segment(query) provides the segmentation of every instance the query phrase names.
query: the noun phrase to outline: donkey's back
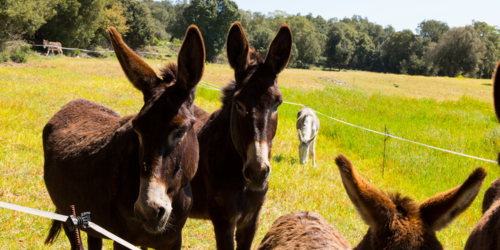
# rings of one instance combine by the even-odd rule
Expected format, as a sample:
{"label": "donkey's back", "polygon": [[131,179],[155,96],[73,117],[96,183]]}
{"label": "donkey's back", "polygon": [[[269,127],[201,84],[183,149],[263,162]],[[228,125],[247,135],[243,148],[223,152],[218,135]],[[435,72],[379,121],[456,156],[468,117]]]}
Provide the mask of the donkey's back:
{"label": "donkey's back", "polygon": [[109,142],[115,130],[119,128],[123,124],[121,116],[116,112],[102,105],[83,99],[76,99],[63,106],[49,121],[45,127],[43,132],[44,152],[52,154],[52,157],[46,158],[46,160],[54,161],[63,160],[79,160],[76,158],[83,158],[96,152]]}
{"label": "donkey's back", "polygon": [[294,212],[280,217],[274,222],[270,230],[265,236],[260,245],[258,250],[269,250],[273,249],[277,250],[300,249],[318,249],[343,250],[351,248],[347,240],[329,223],[317,213],[305,212]]}
{"label": "donkey's back", "polygon": [[[111,206],[116,198],[116,191],[113,187],[117,185],[116,172],[121,162],[131,160],[132,155],[121,155],[122,150],[113,145],[113,141],[117,136],[122,137],[127,134],[133,136],[125,127],[130,126],[128,122],[133,116],[121,118],[118,113],[102,105],[83,99],[77,99],[68,103],[50,119],[43,131],[43,146],[45,159],[44,170],[44,180],[52,200],[58,209],[58,213],[66,214],[70,213],[68,203],[74,204],[83,211],[92,211],[94,219],[113,218]],[[98,202],[99,206],[93,206],[99,198],[110,200],[107,202]],[[108,176],[108,182],[102,182],[98,176]]]}

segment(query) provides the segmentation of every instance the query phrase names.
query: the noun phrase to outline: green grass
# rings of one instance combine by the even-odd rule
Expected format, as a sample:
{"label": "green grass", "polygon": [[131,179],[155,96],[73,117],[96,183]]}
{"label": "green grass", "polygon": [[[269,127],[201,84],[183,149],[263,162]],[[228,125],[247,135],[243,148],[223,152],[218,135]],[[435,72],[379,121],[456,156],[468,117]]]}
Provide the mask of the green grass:
{"label": "green grass", "polygon": [[[461,184],[477,166],[486,167],[488,175],[481,192],[471,207],[447,228],[438,233],[438,237],[446,249],[461,249],[480,214],[482,198],[485,190],[499,174],[497,165],[446,153],[393,139],[388,140],[386,146],[387,163],[382,175],[384,137],[339,123],[320,116],[321,126],[316,145],[317,165],[314,169],[310,164],[302,165],[298,163],[298,142],[295,126],[296,114],[300,107],[284,104],[279,109],[279,123],[277,135],[273,144],[270,188],[261,216],[261,224],[253,246],[257,245],[278,216],[297,210],[306,210],[319,213],[334,225],[354,246],[360,241],[367,229],[346,195],[333,159],[339,153],[343,153],[353,161],[358,172],[379,189],[402,192],[419,202]],[[331,72],[307,70],[287,70],[280,75],[280,88],[286,101],[302,103],[331,116],[371,129],[383,131],[385,126],[394,135],[439,147],[489,159],[495,159],[499,148],[500,127],[492,110],[490,80],[417,77],[361,72]],[[0,200],[47,211],[54,210],[43,181],[43,155],[41,133],[44,125],[62,106],[71,100],[82,97],[105,105],[124,115],[136,112],[142,107],[142,96],[126,79],[116,59],[81,59],[56,57],[52,58],[30,58],[27,65],[0,66]],[[68,248],[69,244],[62,234],[51,248],[43,245],[51,220],[0,208],[0,249],[53,249]],[[215,245],[212,227],[209,221],[188,220],[184,232],[184,249],[213,249]],[[203,80],[223,87],[232,76],[232,72],[227,65],[209,64],[206,69]],[[220,106],[218,92],[198,88],[196,103],[211,112]],[[322,80],[318,77],[330,77],[350,82],[355,77],[354,86],[338,86]],[[156,70],[160,61],[147,60]],[[399,82],[400,88],[391,88],[393,82]],[[110,242],[106,241],[106,247],[111,248]]]}

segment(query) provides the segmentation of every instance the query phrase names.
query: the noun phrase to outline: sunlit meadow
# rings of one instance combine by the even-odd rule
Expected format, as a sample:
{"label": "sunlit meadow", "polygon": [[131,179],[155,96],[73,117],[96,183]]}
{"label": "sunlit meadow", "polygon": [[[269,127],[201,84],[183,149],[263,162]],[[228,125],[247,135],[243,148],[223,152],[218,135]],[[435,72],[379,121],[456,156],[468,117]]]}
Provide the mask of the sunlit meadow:
{"label": "sunlit meadow", "polygon": [[[254,242],[254,249],[275,220],[280,216],[293,211],[306,210],[319,213],[336,227],[354,245],[360,241],[367,229],[346,195],[333,159],[339,153],[343,153],[353,161],[358,172],[376,187],[384,190],[397,191],[414,198],[418,202],[461,184],[476,167],[483,166],[489,173],[480,194],[471,207],[447,228],[437,234],[446,249],[462,249],[474,224],[480,217],[483,192],[499,174],[497,165],[447,153],[392,139],[386,140],[384,161],[384,136],[360,130],[320,116],[321,126],[316,145],[316,166],[298,164],[298,139],[295,127],[296,114],[301,107],[285,104],[279,108],[279,124],[272,151],[272,172],[269,192],[261,215],[259,231]],[[485,80],[411,76],[349,71],[339,72],[287,69],[280,75],[279,85],[286,101],[307,105],[321,112],[345,121],[378,131],[388,130],[391,134],[415,141],[488,159],[495,159],[499,148],[500,129],[491,105],[491,80]],[[42,129],[49,119],[66,103],[77,98],[84,98],[108,106],[123,115],[138,112],[142,105],[142,96],[126,79],[116,59],[78,59],[59,56],[47,58],[30,58],[27,64],[0,64],[0,200],[11,203],[52,212],[54,208],[44,185],[43,170]],[[52,249],[69,248],[69,243],[63,233],[52,247],[43,245],[51,220],[0,208],[0,249]],[[211,222],[207,221],[188,220],[184,230],[184,249],[214,249],[215,243]],[[207,65],[203,81],[223,87],[232,77],[232,71],[228,65],[211,65]],[[215,111],[220,105],[218,91],[198,88],[196,104],[209,111]],[[166,61],[146,60],[153,68],[157,69]],[[344,84],[337,84],[332,79],[342,80]],[[105,247],[110,248],[112,244],[107,240]]]}

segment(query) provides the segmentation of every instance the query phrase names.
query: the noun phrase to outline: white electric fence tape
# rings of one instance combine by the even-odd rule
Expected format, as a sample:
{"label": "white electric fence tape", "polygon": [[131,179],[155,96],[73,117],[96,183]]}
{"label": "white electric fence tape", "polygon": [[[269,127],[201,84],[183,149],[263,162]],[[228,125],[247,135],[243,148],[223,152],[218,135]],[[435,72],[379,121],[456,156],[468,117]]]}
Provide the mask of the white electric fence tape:
{"label": "white electric fence tape", "polygon": [[[35,215],[52,219],[64,222],[67,220],[68,216],[57,214],[39,210],[21,206],[8,203],[0,201],[0,207],[6,208],[12,210],[18,211]],[[140,249],[120,238],[92,222],[89,223],[90,228],[91,228],[107,237],[111,239],[132,250],[140,250]]]}
{"label": "white electric fence tape", "polygon": [[[327,115],[313,109],[316,113],[338,122],[354,127],[367,131],[386,136],[418,145],[434,149],[445,152],[475,159],[487,162],[494,163],[499,163],[496,161],[482,158],[461,153],[432,146],[417,142],[406,139],[392,135],[362,127],[360,126],[343,121]],[[207,89],[220,91],[220,89],[215,85],[207,83],[202,81],[199,87]],[[283,101],[283,103],[299,106],[305,107],[305,105],[291,102]]]}

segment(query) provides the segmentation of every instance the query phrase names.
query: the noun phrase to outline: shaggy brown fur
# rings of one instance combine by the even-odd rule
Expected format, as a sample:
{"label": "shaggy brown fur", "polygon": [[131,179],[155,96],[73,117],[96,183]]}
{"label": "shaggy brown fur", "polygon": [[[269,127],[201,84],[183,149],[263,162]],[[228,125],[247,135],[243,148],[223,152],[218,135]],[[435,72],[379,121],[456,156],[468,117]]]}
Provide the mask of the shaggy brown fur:
{"label": "shaggy brown fur", "polygon": [[[230,28],[227,39],[227,54],[229,63],[235,72],[235,81],[231,83],[223,90],[222,107],[211,115],[195,106],[196,123],[195,127],[200,145],[200,154],[199,169],[191,183],[195,202],[190,214],[190,218],[210,219],[213,224],[218,249],[234,249],[234,240],[236,237],[237,249],[250,249],[258,226],[260,212],[268,187],[268,179],[270,175],[270,158],[273,139],[276,133],[278,116],[277,108],[282,103],[282,97],[277,84],[278,74],[286,67],[291,53],[292,43],[292,35],[288,25],[282,25],[270,46],[265,61],[250,46],[240,23],[236,22]],[[233,138],[230,134],[233,129]]]}
{"label": "shaggy brown fur", "polygon": [[[196,172],[198,161],[198,141],[193,128],[194,120],[193,109],[196,87],[203,74],[205,59],[203,40],[196,26],[190,26],[187,31],[178,56],[178,66],[171,64],[164,67],[160,79],[145,62],[128,48],[114,28],[109,29],[111,41],[118,59],[127,77],[144,94],[144,105],[139,113],[122,117],[111,109],[84,99],[77,99],[65,105],[52,117],[43,130],[43,144],[45,156],[44,177],[47,189],[58,213],[67,215],[71,213],[69,205],[75,205],[79,212],[90,211],[92,221],[120,237],[133,244],[159,249],[180,249],[182,242],[181,231],[192,206],[192,195],[189,183]],[[169,200],[171,213],[159,205],[155,207],[140,206],[141,212],[136,209],[139,198],[151,195],[145,191],[141,191],[143,183],[154,179],[156,186],[164,187],[165,193],[162,197]],[[53,243],[62,226],[70,241],[72,249],[76,249],[76,243],[73,236],[64,223],[54,221],[45,243]],[[103,236],[87,228],[89,249],[101,249]],[[114,249],[123,249],[121,245],[114,243]]]}
{"label": "shaggy brown fur", "polygon": [[338,250],[350,249],[350,246],[347,240],[329,223],[318,214],[317,213],[303,212],[294,212],[280,217],[274,222],[270,230],[263,239],[259,248],[261,250],[267,250],[274,249],[278,250],[301,249],[340,249]]}
{"label": "shaggy brown fur", "polygon": [[[462,185],[428,199],[418,206],[411,198],[403,196],[397,193],[393,194],[385,194],[376,189],[356,172],[353,165],[344,155],[340,154],[335,160],[340,172],[343,184],[348,195],[363,220],[369,227],[368,231],[362,241],[353,249],[443,249],[436,237],[435,232],[444,228],[460,214],[466,210],[476,197],[487,174],[483,168],[477,168]],[[291,226],[285,227],[275,223],[266,235],[259,249],[283,249],[284,243],[291,247],[286,249],[310,249],[316,247],[316,242],[306,240],[310,236],[305,236],[314,233],[327,235],[323,236],[315,235],[324,239],[330,238],[331,244],[337,246],[331,249],[345,249],[349,246],[341,244],[336,245],[341,236],[337,234],[332,235],[332,229],[327,226],[321,230],[310,231],[306,227],[298,226],[293,226],[293,221],[299,219],[300,213],[293,213],[279,218],[278,221],[291,220]],[[278,239],[286,236],[287,241],[275,240],[271,241],[267,239]]]}
{"label": "shaggy brown fur", "polygon": [[[483,250],[500,250],[500,178],[497,178],[486,191],[484,196],[482,209],[483,213],[482,217],[474,227],[466,243],[465,250],[470,250],[474,249]],[[492,79],[493,83],[493,98],[494,106],[497,117],[500,122],[500,62],[496,65],[496,69]],[[500,153],[498,158],[500,161]]]}

